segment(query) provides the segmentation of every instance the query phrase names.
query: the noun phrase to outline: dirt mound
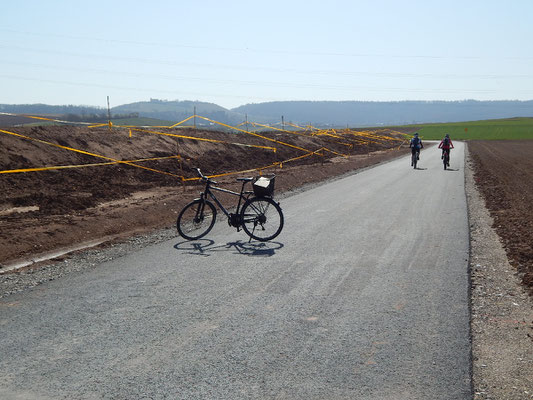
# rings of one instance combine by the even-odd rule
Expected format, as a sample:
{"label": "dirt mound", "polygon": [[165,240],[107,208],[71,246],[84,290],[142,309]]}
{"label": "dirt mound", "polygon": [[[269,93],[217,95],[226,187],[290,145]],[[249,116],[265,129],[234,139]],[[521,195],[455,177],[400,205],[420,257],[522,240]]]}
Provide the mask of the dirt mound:
{"label": "dirt mound", "polygon": [[525,140],[523,141],[474,141],[469,143],[469,149],[475,164],[475,180],[485,199],[487,206],[494,220],[494,227],[501,238],[511,262],[523,276],[523,282],[533,295],[533,215],[531,208],[533,201],[533,140]]}
{"label": "dirt mound", "polygon": [[[381,139],[371,133],[338,135],[334,133],[311,135],[307,133],[265,132],[254,134],[184,129],[117,129],[64,126],[40,126],[29,128],[7,128],[3,130],[19,135],[0,134],[0,171],[41,167],[78,166],[74,168],[52,169],[32,172],[0,174],[0,217],[2,224],[0,235],[0,263],[105,236],[118,237],[174,223],[177,212],[198,191],[194,181],[184,181],[178,177],[193,178],[194,174],[190,167],[200,167],[205,174],[215,175],[276,165],[275,169],[263,170],[278,174],[277,184],[279,190],[288,190],[300,185],[321,180],[394,157],[406,150],[400,146],[404,137],[396,132],[380,132]],[[234,175],[222,180],[229,184],[234,182]],[[112,162],[134,160],[135,165]],[[248,172],[242,174],[250,176],[258,173]]]}

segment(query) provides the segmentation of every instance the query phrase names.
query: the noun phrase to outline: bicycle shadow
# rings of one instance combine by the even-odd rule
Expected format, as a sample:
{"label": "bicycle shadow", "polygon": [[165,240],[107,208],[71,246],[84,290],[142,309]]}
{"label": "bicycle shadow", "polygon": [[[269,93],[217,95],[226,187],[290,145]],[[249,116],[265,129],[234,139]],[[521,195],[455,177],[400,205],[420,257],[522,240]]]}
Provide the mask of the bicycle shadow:
{"label": "bicycle shadow", "polygon": [[284,247],[282,243],[270,241],[268,242],[260,242],[256,241],[250,242],[246,242],[239,240],[235,242],[228,242],[224,244],[216,244],[212,239],[201,239],[193,241],[186,241],[180,242],[173,246],[176,250],[181,251],[185,254],[208,257],[219,252],[233,252],[233,254],[243,255],[253,257],[270,257],[275,255],[276,251]]}
{"label": "bicycle shadow", "polygon": [[426,170],[429,168],[425,168],[424,168],[417,167],[412,169],[416,170]]}

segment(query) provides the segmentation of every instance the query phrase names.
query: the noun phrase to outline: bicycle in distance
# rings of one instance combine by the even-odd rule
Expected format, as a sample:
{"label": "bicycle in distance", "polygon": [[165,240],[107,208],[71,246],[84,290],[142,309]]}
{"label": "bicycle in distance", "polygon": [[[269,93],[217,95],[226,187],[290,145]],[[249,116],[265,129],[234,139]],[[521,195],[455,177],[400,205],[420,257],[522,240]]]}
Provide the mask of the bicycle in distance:
{"label": "bicycle in distance", "polygon": [[412,165],[415,170],[417,168],[417,164],[419,159],[420,149],[413,149],[412,154],[411,163],[411,167]]}
{"label": "bicycle in distance", "polygon": [[444,170],[445,170],[450,166],[449,162],[450,160],[450,150],[454,148],[454,146],[452,142],[449,133],[448,135],[447,133],[438,146],[438,149],[442,149],[442,154],[441,159],[443,160]]}
{"label": "bicycle in distance", "polygon": [[442,158],[444,166],[444,170],[445,170],[450,166],[449,162],[450,158],[450,149],[446,149],[443,151]]}
{"label": "bicycle in distance", "polygon": [[[216,221],[217,211],[213,201],[227,217],[229,225],[240,231],[241,227],[251,240],[268,241],[278,236],[282,230],[284,223],[284,218],[280,205],[273,198],[275,175],[254,177],[242,177],[235,179],[243,184],[239,193],[216,186],[217,182],[201,173],[199,168],[194,168],[200,179],[205,185],[204,191],[200,193],[200,197],[187,204],[180,213],[177,219],[177,230],[182,237],[188,240],[196,240],[202,238],[210,232]],[[239,198],[234,212],[229,212],[216,197],[213,191],[219,191]],[[252,183],[252,190],[245,190],[246,183]]]}
{"label": "bicycle in distance", "polygon": [[411,138],[409,146],[410,146],[412,155],[411,160],[411,167],[412,165],[415,170],[417,168],[417,164],[419,159],[421,148],[423,148],[423,145],[418,133],[419,132],[416,132],[413,137],[414,138]]}

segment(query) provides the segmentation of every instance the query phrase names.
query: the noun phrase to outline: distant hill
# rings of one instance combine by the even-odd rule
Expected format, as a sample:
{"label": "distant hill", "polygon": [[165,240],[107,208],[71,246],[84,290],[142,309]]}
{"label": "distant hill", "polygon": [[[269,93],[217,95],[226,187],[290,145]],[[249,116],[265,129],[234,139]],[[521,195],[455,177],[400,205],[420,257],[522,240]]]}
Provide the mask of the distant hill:
{"label": "distant hill", "polygon": [[40,115],[57,115],[55,116],[71,114],[84,115],[107,113],[107,110],[102,108],[90,106],[68,105],[58,105],[36,104],[0,104],[0,112],[19,114]]}
{"label": "distant hill", "polygon": [[533,117],[533,101],[486,101],[466,100],[464,101],[410,101],[388,102],[336,101],[291,101],[250,104],[231,109],[235,112],[248,115],[249,120],[260,122],[280,122],[283,115],[285,122],[310,123],[314,125],[351,126],[367,126],[443,122],[452,122],[519,117]]}
{"label": "distant hill", "polygon": [[174,121],[178,122],[194,114],[196,108],[196,114],[208,118],[225,123],[239,123],[243,121],[243,116],[212,103],[193,101],[174,101],[152,99],[149,101],[132,103],[111,108],[112,113],[118,113],[122,114],[131,113],[138,113],[139,117],[146,117],[164,120]]}
{"label": "distant hill", "polygon": [[[386,102],[342,101],[291,101],[248,104],[229,110],[213,103],[194,101],[174,101],[151,99],[152,100],[116,106],[111,109],[112,118],[136,117],[178,122],[194,114],[195,107],[198,115],[231,125],[236,125],[244,121],[247,115],[249,121],[263,123],[280,123],[283,115],[285,121],[300,124],[310,123],[316,126],[361,126],[400,125],[422,123],[455,122],[520,117],[533,117],[533,101],[478,101],[474,100],[456,101],[408,101]],[[99,119],[107,120],[107,109],[98,107],[69,105],[55,106],[40,104],[14,105],[0,104],[0,112],[21,114],[67,116],[71,121],[95,121]],[[207,122],[197,119],[198,124],[208,125]]]}
{"label": "distant hill", "polygon": [[[195,107],[198,115],[228,124],[238,124],[244,121],[244,116],[226,109],[213,103],[194,101],[170,101],[164,100],[152,99],[149,101],[138,102],[116,106],[111,108],[112,118],[135,114],[137,117],[177,122],[181,121],[194,114]],[[19,114],[23,114],[59,117],[71,121],[85,121],[107,120],[107,109],[98,107],[69,105],[57,106],[42,104],[0,104],[0,112]],[[198,119],[196,123],[200,124],[208,125],[208,122]]]}

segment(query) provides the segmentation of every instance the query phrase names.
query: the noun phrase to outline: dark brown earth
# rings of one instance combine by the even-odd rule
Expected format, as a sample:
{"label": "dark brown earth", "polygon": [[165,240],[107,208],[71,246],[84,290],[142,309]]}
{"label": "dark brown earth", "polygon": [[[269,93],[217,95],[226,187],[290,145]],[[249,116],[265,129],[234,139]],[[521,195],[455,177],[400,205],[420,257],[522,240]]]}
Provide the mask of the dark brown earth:
{"label": "dark brown earth", "polygon": [[511,263],[522,274],[522,282],[533,296],[533,150],[533,139],[523,141],[473,141],[468,144],[471,155],[475,163],[475,180],[484,198],[494,220],[494,227],[502,241]]}
{"label": "dark brown earth", "polygon": [[[191,167],[199,167],[207,176],[235,172],[237,173],[216,179],[232,188],[236,176],[255,176],[259,171],[238,172],[261,167],[261,172],[277,174],[276,191],[282,192],[394,158],[406,152],[404,136],[397,132],[387,131],[379,132],[380,138],[349,134],[341,135],[312,135],[308,133],[262,132],[263,138],[242,132],[236,133],[194,130],[156,130],[161,133],[188,136],[189,139],[135,130],[122,129],[94,128],[67,126],[41,126],[30,128],[4,128],[0,135],[0,171],[48,166],[80,165],[80,167],[31,172],[0,174],[0,264],[7,264],[73,245],[103,238],[118,239],[174,224],[178,211],[197,194],[200,188],[195,181],[183,181],[176,176],[195,177]],[[134,160],[157,157],[174,157],[165,159],[139,162],[135,164],[161,172],[122,164],[81,167],[82,165],[106,162],[113,160]],[[100,158],[63,148],[75,149],[105,157]],[[326,148],[314,155],[291,161],[289,160]],[[248,145],[272,147],[277,150],[254,147]],[[263,168],[279,162],[284,163],[271,168]],[[223,142],[210,142],[202,139],[218,140]],[[24,136],[14,136],[6,131]]]}

